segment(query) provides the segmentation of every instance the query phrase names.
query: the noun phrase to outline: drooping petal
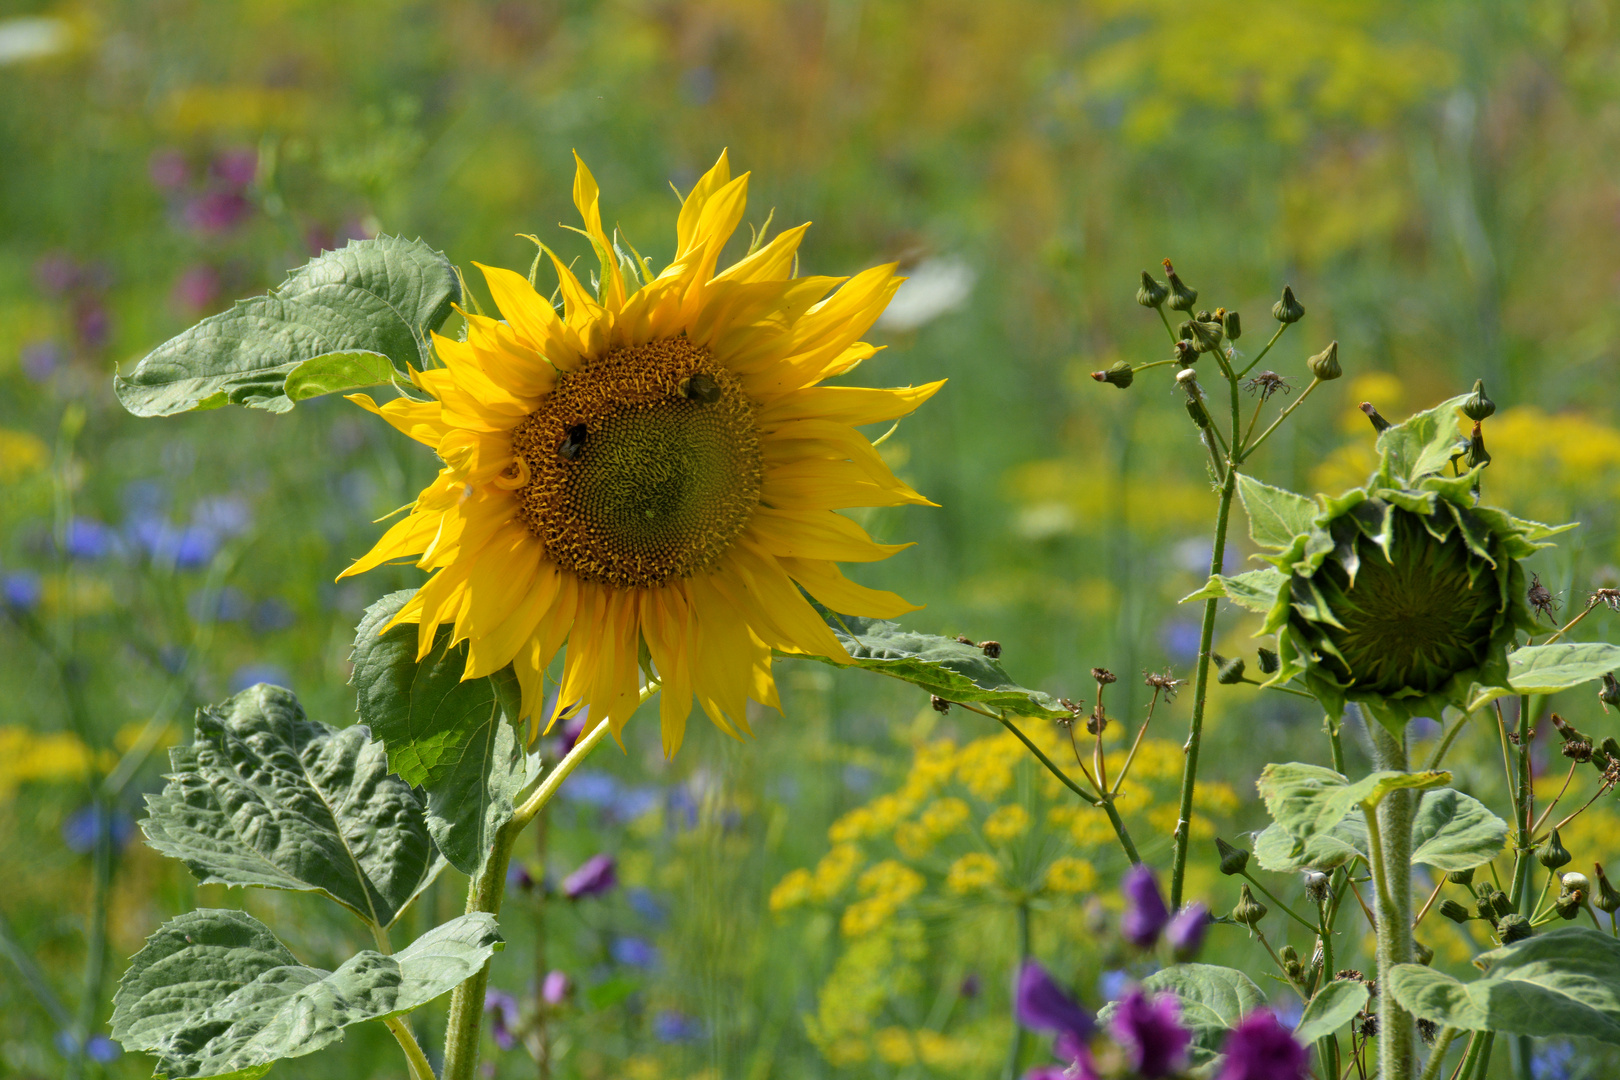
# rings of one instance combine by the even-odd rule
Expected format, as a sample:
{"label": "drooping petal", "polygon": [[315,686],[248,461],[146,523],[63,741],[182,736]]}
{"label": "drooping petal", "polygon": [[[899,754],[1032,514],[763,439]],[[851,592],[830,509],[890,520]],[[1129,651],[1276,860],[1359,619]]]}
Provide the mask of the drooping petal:
{"label": "drooping petal", "polygon": [[798,558],[778,558],[784,571],[804,588],[818,601],[832,610],[842,614],[873,618],[889,619],[920,609],[919,605],[911,604],[895,593],[871,589],[851,581],[841,573],[834,562]]}

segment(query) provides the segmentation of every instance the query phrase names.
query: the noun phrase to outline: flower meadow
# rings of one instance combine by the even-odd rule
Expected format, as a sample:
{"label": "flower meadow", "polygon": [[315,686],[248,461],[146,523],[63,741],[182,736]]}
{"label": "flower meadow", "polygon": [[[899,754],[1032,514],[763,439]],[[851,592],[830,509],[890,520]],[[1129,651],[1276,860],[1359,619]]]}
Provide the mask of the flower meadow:
{"label": "flower meadow", "polygon": [[1598,6],[1555,2],[1489,13],[1450,5],[881,4],[129,3],[101,0],[0,14],[0,180],[0,854],[16,869],[0,899],[0,1075],[46,1076],[979,1080],[1594,1080],[1620,1074],[1620,627],[1620,422],[1613,400],[1612,20]]}

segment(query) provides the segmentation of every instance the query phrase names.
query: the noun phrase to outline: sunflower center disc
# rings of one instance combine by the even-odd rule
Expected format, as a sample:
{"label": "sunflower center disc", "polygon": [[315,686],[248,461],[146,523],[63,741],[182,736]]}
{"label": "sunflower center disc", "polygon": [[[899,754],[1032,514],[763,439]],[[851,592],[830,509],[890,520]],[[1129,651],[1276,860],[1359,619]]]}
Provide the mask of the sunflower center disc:
{"label": "sunflower center disc", "polygon": [[529,480],[518,491],[520,517],[560,566],[586,579],[624,587],[653,586],[709,570],[743,531],[759,502],[763,469],[754,406],[736,379],[705,350],[679,337],[613,351],[562,377],[542,406],[513,429],[513,449],[527,467]]}

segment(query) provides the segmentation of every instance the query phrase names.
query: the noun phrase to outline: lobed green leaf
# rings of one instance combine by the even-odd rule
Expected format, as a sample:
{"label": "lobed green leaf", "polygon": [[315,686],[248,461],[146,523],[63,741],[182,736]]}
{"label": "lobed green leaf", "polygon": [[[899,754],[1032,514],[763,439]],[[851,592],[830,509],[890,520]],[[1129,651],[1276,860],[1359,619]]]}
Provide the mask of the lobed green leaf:
{"label": "lobed green leaf", "polygon": [[1294,854],[1299,854],[1306,843],[1319,835],[1329,833],[1357,808],[1368,811],[1377,806],[1389,792],[1401,789],[1427,789],[1450,782],[1451,774],[1444,772],[1411,773],[1392,771],[1376,772],[1353,783],[1332,769],[1298,763],[1266,765],[1257,784],[1270,816],[1295,840]]}
{"label": "lobed green leaf", "polygon": [[1349,1022],[1365,1005],[1369,997],[1367,988],[1363,983],[1347,979],[1331,980],[1315,994],[1305,1009],[1294,1034],[1295,1038],[1307,1046],[1319,1039],[1333,1034]]}
{"label": "lobed green leaf", "polygon": [[1298,535],[1311,531],[1314,520],[1321,510],[1314,500],[1261,482],[1246,474],[1239,473],[1237,490],[1249,520],[1251,540],[1263,547],[1287,549]]}
{"label": "lobed green leaf", "polygon": [[1507,840],[1508,824],[1476,799],[1452,789],[1443,789],[1426,794],[1412,825],[1412,862],[1425,864],[1443,872],[1461,871],[1485,864],[1495,858]]}

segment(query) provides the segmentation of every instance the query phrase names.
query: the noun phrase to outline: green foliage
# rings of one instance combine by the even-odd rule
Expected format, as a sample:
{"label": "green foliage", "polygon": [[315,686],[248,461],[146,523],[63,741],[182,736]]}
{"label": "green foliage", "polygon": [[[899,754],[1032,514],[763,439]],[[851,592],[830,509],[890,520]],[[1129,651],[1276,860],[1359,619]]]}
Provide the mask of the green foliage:
{"label": "green foliage", "polygon": [[127,1047],[156,1055],[159,1074],[174,1078],[259,1077],[277,1060],[308,1054],[342,1038],[345,1027],[410,1011],[446,993],[484,963],[500,945],[492,915],[471,913],[436,927],[393,956],[362,949],[331,973],[301,964],[264,924],[241,910],[200,909],[172,919],[151,936],[126,971],[115,997],[112,1032]]}
{"label": "green foliage", "polygon": [[1451,789],[1442,789],[1425,794],[1413,823],[1411,862],[1425,864],[1443,872],[1460,871],[1488,863],[1500,853],[1510,831],[1506,822],[1472,797]]}
{"label": "green foliage", "polygon": [[382,237],[356,242],[314,258],[266,296],[238,302],[229,311],[209,317],[146,355],[129,375],[114,380],[119,401],[136,416],[165,416],[237,403],[278,413],[291,409],[295,401],[327,392],[385,381],[384,360],[399,374],[430,364],[429,333],[439,328],[461,297],[459,280],[447,258],[419,241]]}
{"label": "green foliage", "polygon": [[1346,1024],[1365,1006],[1369,996],[1365,983],[1347,979],[1334,979],[1318,990],[1307,1005],[1294,1034],[1297,1039],[1306,1045],[1336,1032]]}
{"label": "green foliage", "polygon": [[1582,643],[1556,643],[1551,645],[1527,646],[1513,651],[1509,656],[1509,682],[1514,692],[1522,694],[1552,694],[1587,682],[1598,681],[1604,675],[1620,669],[1620,646],[1599,642]]}
{"label": "green foliage", "polygon": [[1296,839],[1281,825],[1274,822],[1261,831],[1254,843],[1254,854],[1261,868],[1272,872],[1295,873],[1308,869],[1326,871],[1345,864],[1367,853],[1368,841],[1365,817],[1356,808],[1328,831],[1315,833],[1302,841]]}
{"label": "green foliage", "polygon": [[[1154,993],[1173,993],[1181,1006],[1181,1024],[1193,1034],[1192,1053],[1194,1064],[1201,1064],[1217,1055],[1228,1033],[1242,1017],[1267,1002],[1266,994],[1244,973],[1232,968],[1200,963],[1186,963],[1166,967],[1144,978],[1141,986]],[[1112,1006],[1099,1013],[1099,1020],[1106,1023],[1113,1011]]]}
{"label": "green foliage", "polygon": [[445,865],[431,841],[423,803],[409,785],[389,774],[383,746],[358,727],[339,730],[306,718],[296,698],[286,689],[260,684],[197,714],[195,744],[171,751],[172,779],[161,794],[148,797],[148,816],[141,824],[153,848],[185,862],[202,882],[321,892],[377,927],[387,927]]}
{"label": "green foliage", "polygon": [[465,643],[450,648],[451,626],[439,627],[430,654],[417,662],[418,625],[407,624],[379,633],[414,593],[408,590],[392,593],[370,606],[356,629],[351,680],[359,692],[359,717],[387,748],[390,768],[408,783],[426,789],[428,824],[432,837],[450,863],[467,874],[476,873],[490,847],[495,831],[512,817],[515,795],[535,777],[539,758],[522,754],[513,730],[520,698],[516,677],[509,667],[489,677],[461,680],[468,651]]}
{"label": "green foliage", "polygon": [[1418,965],[1396,965],[1387,984],[1401,1005],[1418,1017],[1459,1028],[1541,1036],[1582,1036],[1620,1045],[1620,940],[1580,926],[1556,929],[1479,956],[1475,962],[1486,971],[1483,977],[1466,984],[1443,972]]}
{"label": "green foliage", "polygon": [[[827,621],[857,667],[908,682],[947,701],[979,704],[1020,715],[1049,719],[1065,718],[1071,714],[1046,693],[1027,689],[1012,681],[999,662],[986,656],[982,649],[950,638],[910,631],[893,622],[829,614]],[[836,663],[821,657],[813,658],[828,663]]]}
{"label": "green foliage", "polygon": [[1246,473],[1239,473],[1237,491],[1249,520],[1249,533],[1255,543],[1264,547],[1287,547],[1298,534],[1309,531],[1320,508],[1314,500],[1261,482]]}
{"label": "green foliage", "polygon": [[1435,788],[1451,780],[1451,773],[1436,771],[1410,773],[1387,771],[1375,772],[1354,782],[1331,769],[1300,763],[1266,765],[1256,786],[1273,820],[1295,841],[1291,854],[1297,857],[1311,839],[1330,833],[1356,808],[1369,813],[1391,790]]}
{"label": "green foliage", "polygon": [[1204,588],[1181,599],[1181,603],[1218,597],[1225,598],[1250,611],[1261,613],[1269,612],[1276,603],[1279,593],[1287,584],[1287,576],[1274,568],[1269,567],[1232,576],[1211,575]]}

